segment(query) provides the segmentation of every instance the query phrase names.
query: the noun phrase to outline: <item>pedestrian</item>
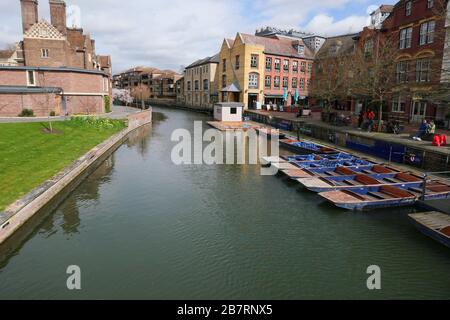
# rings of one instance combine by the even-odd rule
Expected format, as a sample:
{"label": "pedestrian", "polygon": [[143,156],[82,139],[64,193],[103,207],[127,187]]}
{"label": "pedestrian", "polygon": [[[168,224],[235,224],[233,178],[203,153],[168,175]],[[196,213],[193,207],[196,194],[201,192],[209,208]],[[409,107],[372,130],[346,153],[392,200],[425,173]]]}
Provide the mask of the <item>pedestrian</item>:
{"label": "pedestrian", "polygon": [[368,132],[371,132],[373,128],[374,124],[375,114],[371,109],[369,109],[367,114],[368,124],[368,129],[367,127]]}
{"label": "pedestrian", "polygon": [[433,120],[432,120],[428,123],[427,130],[427,134],[434,135],[436,132],[436,126]]}
{"label": "pedestrian", "polygon": [[361,110],[360,114],[359,112],[358,123],[358,128],[362,128],[362,125],[364,121],[364,112]]}
{"label": "pedestrian", "polygon": [[413,137],[414,140],[418,141],[422,141],[422,138],[426,135],[428,128],[428,124],[427,120],[424,119],[422,123],[416,136]]}

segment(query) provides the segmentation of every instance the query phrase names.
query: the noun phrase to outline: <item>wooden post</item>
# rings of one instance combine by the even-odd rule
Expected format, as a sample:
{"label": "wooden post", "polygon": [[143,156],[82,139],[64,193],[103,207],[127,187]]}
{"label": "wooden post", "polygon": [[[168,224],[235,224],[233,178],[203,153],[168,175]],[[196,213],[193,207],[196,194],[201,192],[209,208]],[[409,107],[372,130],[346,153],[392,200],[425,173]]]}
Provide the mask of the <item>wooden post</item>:
{"label": "wooden post", "polygon": [[426,172],[424,175],[423,183],[422,192],[422,201],[425,201],[426,192],[427,178],[428,176]]}

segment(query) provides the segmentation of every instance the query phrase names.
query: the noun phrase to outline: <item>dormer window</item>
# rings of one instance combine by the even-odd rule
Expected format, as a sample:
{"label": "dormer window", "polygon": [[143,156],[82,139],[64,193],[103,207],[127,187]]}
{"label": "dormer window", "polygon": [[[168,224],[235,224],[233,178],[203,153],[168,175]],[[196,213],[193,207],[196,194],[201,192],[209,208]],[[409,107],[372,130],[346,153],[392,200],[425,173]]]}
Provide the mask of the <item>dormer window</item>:
{"label": "dormer window", "polygon": [[412,12],[412,1],[407,1],[405,5],[405,14],[406,16],[410,16]]}
{"label": "dormer window", "polygon": [[303,45],[299,45],[298,44],[297,49],[298,54],[303,55],[305,51],[305,47]]}

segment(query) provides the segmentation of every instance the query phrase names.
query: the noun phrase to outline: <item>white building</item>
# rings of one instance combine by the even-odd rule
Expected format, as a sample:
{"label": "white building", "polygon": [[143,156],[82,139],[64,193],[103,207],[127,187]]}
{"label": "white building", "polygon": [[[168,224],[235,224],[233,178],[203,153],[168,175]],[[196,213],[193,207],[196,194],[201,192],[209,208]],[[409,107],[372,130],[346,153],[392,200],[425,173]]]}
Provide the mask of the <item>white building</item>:
{"label": "white building", "polygon": [[392,11],[394,7],[393,5],[381,5],[379,8],[370,14],[371,21],[370,26],[379,29],[384,21],[390,14]]}
{"label": "white building", "polygon": [[243,111],[244,105],[240,103],[230,102],[228,103],[221,103],[215,104],[214,109],[214,116],[215,120],[223,122],[242,122],[243,118]]}

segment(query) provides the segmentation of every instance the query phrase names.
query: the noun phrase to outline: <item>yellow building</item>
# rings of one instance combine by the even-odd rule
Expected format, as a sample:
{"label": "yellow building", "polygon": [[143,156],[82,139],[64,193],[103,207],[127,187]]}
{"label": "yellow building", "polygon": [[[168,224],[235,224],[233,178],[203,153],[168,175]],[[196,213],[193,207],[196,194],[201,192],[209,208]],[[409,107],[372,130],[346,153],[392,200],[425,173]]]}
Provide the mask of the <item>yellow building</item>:
{"label": "yellow building", "polygon": [[219,102],[239,102],[243,103],[246,109],[251,106],[257,103],[263,103],[264,99],[263,83],[264,71],[264,45],[246,43],[244,39],[246,36],[238,32],[234,40],[228,39],[224,39],[220,52],[220,56],[219,65],[217,71],[219,75]]}

